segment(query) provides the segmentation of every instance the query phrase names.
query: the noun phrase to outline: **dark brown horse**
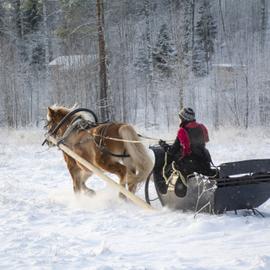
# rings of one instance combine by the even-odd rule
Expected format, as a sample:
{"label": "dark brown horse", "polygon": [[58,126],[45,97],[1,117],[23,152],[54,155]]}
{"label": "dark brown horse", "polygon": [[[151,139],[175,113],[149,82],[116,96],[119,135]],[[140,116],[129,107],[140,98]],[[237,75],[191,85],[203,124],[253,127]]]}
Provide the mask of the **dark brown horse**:
{"label": "dark brown horse", "polygon": [[[59,138],[65,136],[64,143],[76,153],[89,162],[100,169],[118,176],[122,186],[128,186],[128,190],[135,193],[137,184],[145,180],[150,173],[153,167],[152,161],[143,145],[139,141],[139,137],[132,126],[124,123],[106,123],[91,127],[77,129],[73,128],[75,119],[80,118],[87,120],[87,113],[78,112],[66,120],[60,127],[55,135]],[[88,188],[85,183],[88,178],[93,174],[87,169],[75,160],[64,153],[64,157],[69,171],[73,180],[73,186],[74,192],[83,192],[90,195],[94,194],[94,191]],[[57,106],[48,107],[47,116],[48,124],[47,126],[50,131],[73,109]]]}

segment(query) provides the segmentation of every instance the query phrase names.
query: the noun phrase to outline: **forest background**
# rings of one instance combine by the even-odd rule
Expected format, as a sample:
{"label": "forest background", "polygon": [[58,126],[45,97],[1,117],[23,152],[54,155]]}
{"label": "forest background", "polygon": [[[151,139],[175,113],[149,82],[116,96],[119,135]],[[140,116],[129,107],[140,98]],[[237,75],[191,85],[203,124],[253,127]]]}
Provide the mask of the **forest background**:
{"label": "forest background", "polygon": [[198,119],[217,129],[228,125],[236,127],[270,126],[270,67],[269,63],[270,47],[269,0],[0,0],[0,126],[19,127],[40,126],[44,120],[47,106],[57,103],[70,106],[75,104],[95,110],[102,121],[107,119],[128,122],[142,127],[158,130],[165,128],[169,130],[177,124],[177,115],[181,106],[191,106],[196,111]]}

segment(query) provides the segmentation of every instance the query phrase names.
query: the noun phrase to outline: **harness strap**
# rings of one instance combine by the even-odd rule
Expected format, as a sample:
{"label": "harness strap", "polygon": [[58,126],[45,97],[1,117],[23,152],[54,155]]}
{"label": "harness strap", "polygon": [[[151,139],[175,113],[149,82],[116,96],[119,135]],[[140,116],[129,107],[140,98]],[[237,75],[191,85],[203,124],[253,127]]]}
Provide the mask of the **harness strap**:
{"label": "harness strap", "polygon": [[168,191],[173,191],[175,187],[177,180],[180,179],[184,186],[188,187],[186,179],[182,174],[181,171],[177,170],[175,166],[175,162],[173,160],[172,165],[172,172],[167,178],[166,174],[166,170],[165,172],[167,165],[167,152],[165,152],[165,160],[162,170],[162,175],[168,188]]}
{"label": "harness strap", "polygon": [[176,176],[180,177],[181,180],[183,184],[187,187],[187,182],[185,178],[182,174],[181,171],[176,169],[175,166],[175,162],[173,162],[172,165],[173,170],[173,174],[178,175]]}
{"label": "harness strap", "polygon": [[[116,157],[125,158],[130,157],[130,155],[125,153],[125,149],[123,154],[117,154],[113,153],[106,148],[106,143],[105,145],[104,139],[107,139],[106,135],[105,137],[108,128],[115,123],[111,123],[109,124],[104,126],[100,128],[101,130],[101,134],[98,136],[95,134],[91,135],[94,137],[94,141],[96,145],[100,150],[102,152],[110,155]],[[96,141],[96,137],[98,137],[99,137],[99,142]]]}
{"label": "harness strap", "polygon": [[125,154],[125,150],[123,154],[116,154],[109,151],[106,147],[102,146],[98,148],[104,153],[106,153],[110,155],[115,157],[126,158],[130,157],[130,156],[129,154]]}

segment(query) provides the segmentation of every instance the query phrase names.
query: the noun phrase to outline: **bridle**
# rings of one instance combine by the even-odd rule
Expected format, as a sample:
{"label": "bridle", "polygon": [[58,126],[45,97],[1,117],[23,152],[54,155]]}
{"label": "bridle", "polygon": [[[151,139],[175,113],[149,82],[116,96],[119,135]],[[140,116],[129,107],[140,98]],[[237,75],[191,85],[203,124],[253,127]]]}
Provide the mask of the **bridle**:
{"label": "bridle", "polygon": [[[46,135],[46,137],[42,144],[42,146],[47,142],[49,137],[56,134],[57,132],[66,121],[69,120],[70,117],[79,112],[83,112],[82,111],[90,113],[93,117],[94,119],[94,123],[98,123],[98,119],[96,115],[93,111],[86,108],[78,108],[74,110],[69,112],[68,114],[64,116],[58,124],[52,125],[52,126],[45,135]],[[48,123],[43,127],[46,128],[49,126],[50,122],[49,120]]]}

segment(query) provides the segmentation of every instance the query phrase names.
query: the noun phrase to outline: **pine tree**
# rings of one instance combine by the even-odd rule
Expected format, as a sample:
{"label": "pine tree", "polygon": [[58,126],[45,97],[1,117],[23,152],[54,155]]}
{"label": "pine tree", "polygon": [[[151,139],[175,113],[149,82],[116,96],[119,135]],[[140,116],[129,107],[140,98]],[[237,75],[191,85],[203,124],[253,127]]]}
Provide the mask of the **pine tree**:
{"label": "pine tree", "polygon": [[42,20],[42,1],[38,0],[27,0],[23,1],[17,0],[12,2],[13,8],[13,16],[15,24],[16,34],[16,45],[18,49],[21,60],[25,63],[30,63],[28,64],[33,65],[38,69],[44,67],[44,46],[41,41],[40,32],[40,28]]}
{"label": "pine tree", "polygon": [[135,64],[136,71],[137,71],[140,76],[142,74],[147,75],[145,74],[149,72],[149,66],[150,64],[147,53],[143,48],[139,48],[141,49],[138,49],[138,55],[136,59]]}
{"label": "pine tree", "polygon": [[190,59],[189,59],[194,46],[194,29],[195,9],[195,0],[185,0],[184,3],[184,35],[183,48],[183,52],[185,56],[185,63],[188,67],[190,64]]}
{"label": "pine tree", "polygon": [[171,40],[169,35],[168,28],[166,24],[162,24],[156,45],[152,52],[153,56],[153,64],[155,69],[162,75],[166,77],[170,77],[172,73],[173,69],[173,66],[175,62],[177,55],[176,49]]}
{"label": "pine tree", "polygon": [[267,1],[265,0],[261,0],[261,45],[264,50],[266,34],[267,30],[268,16],[268,5],[269,5]]}
{"label": "pine tree", "polygon": [[44,46],[43,41],[40,37],[39,29],[42,24],[43,15],[42,7],[43,9],[42,2],[38,0],[28,0],[23,7],[23,15],[24,31],[24,35],[28,35],[32,42],[32,49],[30,53],[30,64],[35,66],[35,67],[39,69],[44,67],[45,50]]}
{"label": "pine tree", "polygon": [[42,18],[42,6],[39,0],[27,0],[22,7],[23,17],[23,21],[22,21],[24,25],[23,30],[24,35],[27,34],[31,33],[38,30],[39,23],[41,22]]}
{"label": "pine tree", "polygon": [[203,4],[199,9],[198,13],[200,16],[195,28],[195,37],[193,53],[193,71],[196,76],[204,76],[209,74],[211,58],[214,53],[214,41],[217,33],[217,29],[216,24],[211,13],[211,3],[207,0],[203,0]]}
{"label": "pine tree", "polygon": [[143,6],[141,12],[143,14],[145,23],[145,30],[142,36],[141,37],[144,42],[144,46],[142,49],[142,47],[138,49],[138,56],[136,57],[135,66],[136,70],[139,75],[143,77],[144,80],[146,80],[146,84],[150,85],[152,83],[153,71],[153,59],[152,50],[153,52],[152,43],[151,33],[150,18],[150,14],[152,10],[151,3],[152,2],[148,0],[144,0],[143,2]]}
{"label": "pine tree", "polygon": [[5,10],[3,6],[3,3],[0,2],[0,36],[3,36],[5,31],[4,26]]}

